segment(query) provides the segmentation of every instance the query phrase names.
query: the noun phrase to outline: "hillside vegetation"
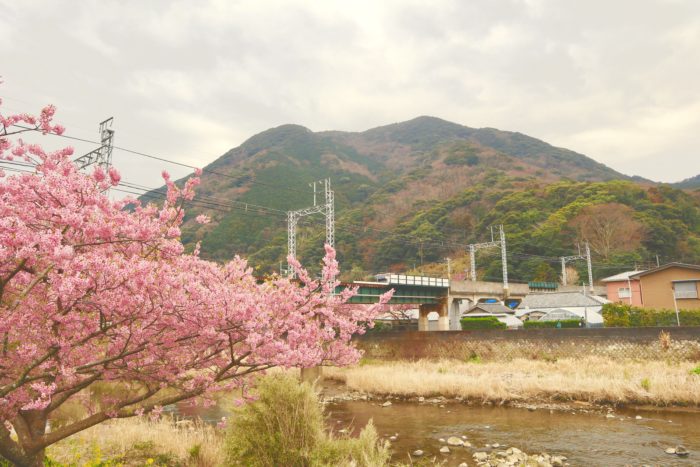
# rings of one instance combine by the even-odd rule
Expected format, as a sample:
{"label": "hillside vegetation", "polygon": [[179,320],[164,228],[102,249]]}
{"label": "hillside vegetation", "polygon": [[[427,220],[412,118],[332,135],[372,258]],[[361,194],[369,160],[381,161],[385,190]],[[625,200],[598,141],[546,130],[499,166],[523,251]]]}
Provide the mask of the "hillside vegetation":
{"label": "hillside vegetation", "polygon": [[679,188],[696,189],[700,189],[700,174],[693,177],[688,178],[677,183],[671,184],[675,187]]}
{"label": "hillside vegetation", "polygon": [[[241,209],[190,207],[188,219],[204,211],[214,220],[206,226],[187,221],[182,238],[189,246],[200,240],[203,257],[222,261],[237,254],[247,257],[260,274],[276,271],[285,262],[287,237],[285,211],[312,206],[313,198],[309,182],[330,177],[336,197],[336,242],[345,278],[365,278],[383,270],[446,273],[445,258],[450,256],[455,273],[463,273],[468,263],[466,244],[490,240],[491,225],[504,224],[508,245],[511,280],[557,280],[558,266],[555,256],[576,254],[578,242],[589,241],[593,251],[595,277],[602,277],[659,259],[700,262],[700,195],[623,175],[581,154],[559,148],[523,134],[489,129],[475,129],[431,117],[418,118],[357,133],[332,131],[315,133],[299,125],[286,125],[261,132],[209,165],[202,179],[199,195],[225,201],[235,200],[281,210],[273,214]],[[322,216],[303,219],[298,232],[298,255],[305,264],[314,264],[321,258],[324,230]],[[500,252],[488,249],[478,254],[479,278],[501,280]]]}

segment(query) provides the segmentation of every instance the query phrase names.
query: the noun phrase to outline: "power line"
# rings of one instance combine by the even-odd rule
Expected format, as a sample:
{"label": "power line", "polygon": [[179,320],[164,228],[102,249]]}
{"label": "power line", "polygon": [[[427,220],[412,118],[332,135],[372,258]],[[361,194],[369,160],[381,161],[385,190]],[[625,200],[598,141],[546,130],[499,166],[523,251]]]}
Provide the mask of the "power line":
{"label": "power line", "polygon": [[[196,201],[205,202],[213,205],[234,208],[241,208],[245,210],[254,210],[270,212],[280,216],[286,216],[286,212],[279,209],[269,207],[237,200],[223,200],[219,198],[203,195],[197,195],[195,198]],[[119,185],[134,189],[145,191],[144,195],[148,195],[150,193],[166,194],[167,192],[160,188],[152,188],[128,182],[121,181]]]}
{"label": "power line", "polygon": [[[200,197],[187,201],[186,204],[193,206],[220,212],[229,212],[233,210],[255,214],[271,216],[277,216],[278,219],[286,216],[286,212],[276,209],[254,204],[237,201],[233,201],[226,203],[218,201],[215,198]],[[165,199],[168,197],[165,191],[154,189],[123,181],[117,185],[123,188],[112,188],[117,192],[150,198]],[[32,170],[25,170],[35,165],[24,162],[1,160],[0,164],[7,164],[20,167],[18,168],[0,165],[3,170],[20,173],[36,173]]]}
{"label": "power line", "polygon": [[[113,146],[113,149],[142,157],[160,161],[190,169],[199,169],[198,167],[162,157],[131,149],[119,146]],[[285,187],[266,183],[255,180],[250,180],[247,182],[270,188],[276,188],[298,193],[309,194],[309,191],[300,190],[289,187]],[[101,142],[79,137],[62,134],[48,133],[48,135],[91,144],[101,145]],[[240,176],[235,176],[209,169],[201,169],[205,173],[216,175],[239,181],[241,180]],[[34,128],[17,125],[13,125],[20,128],[30,130],[34,130]]]}

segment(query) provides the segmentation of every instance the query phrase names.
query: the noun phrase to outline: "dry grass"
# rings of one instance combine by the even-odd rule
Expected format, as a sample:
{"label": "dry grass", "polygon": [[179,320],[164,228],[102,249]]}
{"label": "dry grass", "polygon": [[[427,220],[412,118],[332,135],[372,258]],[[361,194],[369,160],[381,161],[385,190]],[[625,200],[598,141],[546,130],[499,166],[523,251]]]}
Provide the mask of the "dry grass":
{"label": "dry grass", "polygon": [[198,424],[177,428],[171,418],[165,417],[159,421],[153,422],[144,418],[133,418],[109,421],[79,433],[48,448],[47,455],[53,460],[62,464],[71,465],[171,465],[208,466],[225,465],[222,436],[212,427]]}
{"label": "dry grass", "polygon": [[467,363],[453,360],[422,360],[414,362],[377,362],[353,367],[324,369],[324,376],[343,382],[350,389],[376,394],[390,394],[400,396],[430,396],[461,397],[466,399],[501,403],[519,401],[582,401],[603,403],[700,406],[700,376],[691,372],[697,364],[687,362],[671,363],[663,361],[623,361],[591,356],[574,359],[562,359],[552,362],[517,359],[506,362]]}

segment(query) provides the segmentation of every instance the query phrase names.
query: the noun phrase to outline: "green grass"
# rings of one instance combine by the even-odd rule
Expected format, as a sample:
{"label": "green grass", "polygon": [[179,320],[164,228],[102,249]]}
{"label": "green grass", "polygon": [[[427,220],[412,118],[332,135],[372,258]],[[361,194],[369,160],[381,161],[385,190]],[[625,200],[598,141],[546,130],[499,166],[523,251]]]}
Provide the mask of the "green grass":
{"label": "green grass", "polygon": [[649,391],[651,387],[651,384],[649,379],[647,378],[645,378],[641,380],[640,385],[644,390]]}

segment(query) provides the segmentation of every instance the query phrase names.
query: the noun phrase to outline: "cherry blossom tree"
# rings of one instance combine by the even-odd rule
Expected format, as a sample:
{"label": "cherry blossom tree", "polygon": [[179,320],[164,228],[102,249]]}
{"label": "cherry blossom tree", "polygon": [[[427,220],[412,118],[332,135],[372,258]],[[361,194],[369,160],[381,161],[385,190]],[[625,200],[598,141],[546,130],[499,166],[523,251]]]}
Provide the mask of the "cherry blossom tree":
{"label": "cherry blossom tree", "polygon": [[[96,168],[89,174],[80,173],[71,159],[71,148],[50,152],[21,140],[16,134],[25,131],[61,134],[64,128],[51,123],[55,109],[48,105],[37,118],[27,114],[0,116],[0,160],[31,168],[30,173],[12,173],[0,168],[0,423],[0,455],[18,465],[42,465],[46,446],[109,419],[159,412],[167,405],[220,390],[251,387],[254,374],[274,366],[307,367],[325,364],[345,365],[360,357],[349,339],[363,330],[389,298],[388,294],[376,308],[346,305],[354,290],[334,294],[338,266],[333,248],[327,247],[320,279],[311,278],[297,262],[298,282],[276,277],[259,284],[245,261],[237,257],[223,266],[200,259],[197,250],[187,255],[179,239],[184,212],[183,203],[193,198],[200,173],[196,173],[179,189],[164,172],[168,195],[161,206],[142,205],[135,199],[111,200],[104,191],[120,182],[118,171]],[[47,430],[52,415],[69,401],[87,398],[94,401],[85,417]],[[96,391],[107,384],[112,391]]]}

